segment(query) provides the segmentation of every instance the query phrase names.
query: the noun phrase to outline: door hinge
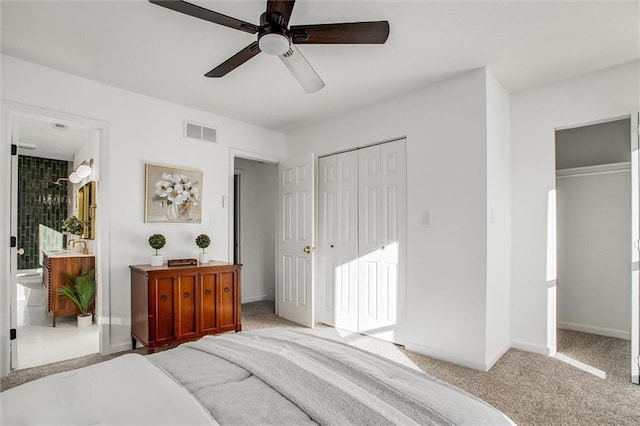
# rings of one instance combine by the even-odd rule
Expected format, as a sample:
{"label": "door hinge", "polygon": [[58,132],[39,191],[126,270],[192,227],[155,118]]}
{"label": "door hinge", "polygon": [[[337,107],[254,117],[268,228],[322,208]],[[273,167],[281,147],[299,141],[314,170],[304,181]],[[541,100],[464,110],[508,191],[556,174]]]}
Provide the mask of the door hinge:
{"label": "door hinge", "polygon": [[13,329],[10,329],[10,340],[16,340],[17,336],[17,332],[15,328],[11,328]]}
{"label": "door hinge", "polygon": [[11,236],[10,239],[10,248],[14,248],[17,247],[17,238],[15,236]]}
{"label": "door hinge", "polygon": [[15,144],[11,144],[11,155],[13,156],[17,155],[18,150],[18,146]]}

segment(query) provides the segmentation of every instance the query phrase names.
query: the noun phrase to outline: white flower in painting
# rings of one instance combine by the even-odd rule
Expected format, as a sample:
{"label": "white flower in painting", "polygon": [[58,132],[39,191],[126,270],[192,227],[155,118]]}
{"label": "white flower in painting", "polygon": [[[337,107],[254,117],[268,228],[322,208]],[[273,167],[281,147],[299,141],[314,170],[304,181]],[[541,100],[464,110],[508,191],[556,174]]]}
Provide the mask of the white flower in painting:
{"label": "white flower in painting", "polygon": [[162,204],[166,203],[167,205],[174,204],[178,207],[184,207],[190,204],[197,207],[199,197],[198,182],[192,182],[186,175],[177,173],[173,175],[169,173],[163,173],[160,180],[155,184],[154,199],[152,200],[161,202]]}

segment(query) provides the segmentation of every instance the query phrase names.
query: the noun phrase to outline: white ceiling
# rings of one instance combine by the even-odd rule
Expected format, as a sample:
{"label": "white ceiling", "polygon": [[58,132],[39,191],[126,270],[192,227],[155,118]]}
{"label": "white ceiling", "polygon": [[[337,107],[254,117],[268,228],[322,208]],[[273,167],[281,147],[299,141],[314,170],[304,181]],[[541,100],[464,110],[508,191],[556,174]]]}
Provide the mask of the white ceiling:
{"label": "white ceiling", "polygon": [[[310,96],[304,92],[279,59],[262,54],[220,79],[204,78],[204,74],[255,40],[255,36],[158,7],[143,0],[113,1],[2,1],[2,52],[20,58],[121,88],[285,132],[406,92],[472,69],[488,66],[508,91],[512,92],[639,59],[639,1],[440,1],[297,1],[290,22],[294,24],[389,20],[391,31],[386,45],[303,45],[299,48],[327,85],[324,89]],[[256,24],[267,1],[194,1],[198,5]]]}
{"label": "white ceiling", "polygon": [[53,122],[30,118],[22,117],[17,117],[13,123],[12,128],[12,143],[18,145],[20,155],[34,156],[38,157],[72,161],[76,152],[79,151],[83,144],[96,139],[98,130],[75,127],[66,125],[62,128],[57,126]]}

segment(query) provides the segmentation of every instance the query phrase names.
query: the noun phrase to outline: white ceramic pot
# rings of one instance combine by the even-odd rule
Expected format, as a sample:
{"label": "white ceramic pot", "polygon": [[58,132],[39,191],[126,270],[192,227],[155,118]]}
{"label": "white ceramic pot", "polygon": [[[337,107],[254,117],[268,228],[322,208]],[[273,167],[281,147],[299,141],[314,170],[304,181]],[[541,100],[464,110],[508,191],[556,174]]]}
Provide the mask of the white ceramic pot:
{"label": "white ceramic pot", "polygon": [[161,255],[153,255],[151,256],[151,260],[150,262],[151,266],[162,266],[163,264],[163,259]]}
{"label": "white ceramic pot", "polygon": [[77,318],[77,326],[80,328],[86,327],[90,327],[92,325],[93,319],[93,315],[89,315],[85,316],[78,315]]}
{"label": "white ceramic pot", "polygon": [[199,263],[201,264],[205,264],[209,263],[209,258],[207,253],[199,253]]}

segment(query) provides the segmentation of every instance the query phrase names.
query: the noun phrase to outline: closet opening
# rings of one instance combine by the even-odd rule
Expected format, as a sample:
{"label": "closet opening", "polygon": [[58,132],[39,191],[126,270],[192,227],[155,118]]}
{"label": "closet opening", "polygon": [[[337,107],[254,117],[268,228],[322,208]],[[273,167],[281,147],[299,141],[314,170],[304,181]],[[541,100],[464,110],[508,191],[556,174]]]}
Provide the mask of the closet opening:
{"label": "closet opening", "polygon": [[[556,131],[556,190],[557,268],[557,356],[591,368],[593,374],[607,375],[612,360],[618,368],[627,366],[630,358],[630,342],[632,330],[632,273],[633,240],[632,191],[637,189],[632,180],[633,155],[637,156],[632,147],[630,117],[606,122]],[[617,347],[610,355],[604,352]]]}

